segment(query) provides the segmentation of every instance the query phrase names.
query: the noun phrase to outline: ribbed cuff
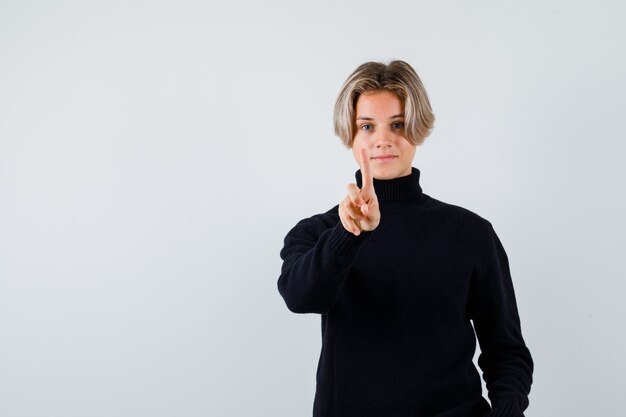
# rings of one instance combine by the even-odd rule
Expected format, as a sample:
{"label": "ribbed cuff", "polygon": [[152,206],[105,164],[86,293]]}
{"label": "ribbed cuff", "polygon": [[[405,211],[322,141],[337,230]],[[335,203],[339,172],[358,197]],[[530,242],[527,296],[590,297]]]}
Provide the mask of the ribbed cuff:
{"label": "ribbed cuff", "polygon": [[492,400],[492,412],[487,416],[494,417],[524,417],[523,410],[526,407],[521,408],[518,400],[514,398],[508,397],[502,397]]}
{"label": "ribbed cuff", "polygon": [[356,255],[361,244],[366,241],[373,232],[374,231],[363,231],[357,236],[345,229],[340,220],[335,227],[331,229],[330,235],[328,238],[328,243],[329,247],[339,260],[352,260]]}

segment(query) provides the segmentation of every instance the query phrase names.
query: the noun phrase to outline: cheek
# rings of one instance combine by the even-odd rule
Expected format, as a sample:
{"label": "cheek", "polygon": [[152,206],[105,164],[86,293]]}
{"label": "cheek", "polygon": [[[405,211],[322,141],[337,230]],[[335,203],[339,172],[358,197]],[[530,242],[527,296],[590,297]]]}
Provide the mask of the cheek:
{"label": "cheek", "polygon": [[409,157],[414,154],[416,149],[407,142],[405,138],[405,142],[404,142],[402,147],[401,147],[403,154],[404,154],[408,157]]}
{"label": "cheek", "polygon": [[367,143],[360,135],[356,134],[352,142],[353,146],[353,149],[358,148],[362,148],[367,146]]}

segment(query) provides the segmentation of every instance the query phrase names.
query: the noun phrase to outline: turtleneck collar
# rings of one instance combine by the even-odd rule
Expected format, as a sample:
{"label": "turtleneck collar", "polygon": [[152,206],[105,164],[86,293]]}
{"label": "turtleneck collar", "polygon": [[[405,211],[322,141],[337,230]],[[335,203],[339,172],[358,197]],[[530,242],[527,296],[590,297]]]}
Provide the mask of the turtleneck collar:
{"label": "turtleneck collar", "polygon": [[[374,187],[379,202],[404,201],[413,201],[422,198],[422,189],[419,183],[420,171],[416,168],[412,166],[412,171],[409,175],[392,179],[386,180],[373,179]],[[357,185],[360,189],[362,186],[362,174],[360,168],[355,174]]]}

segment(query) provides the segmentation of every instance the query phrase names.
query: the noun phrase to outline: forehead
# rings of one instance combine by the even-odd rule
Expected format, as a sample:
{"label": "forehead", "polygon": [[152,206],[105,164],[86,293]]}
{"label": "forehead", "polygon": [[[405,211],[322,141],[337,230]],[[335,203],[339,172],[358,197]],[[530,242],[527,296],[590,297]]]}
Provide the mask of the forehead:
{"label": "forehead", "polygon": [[384,90],[382,91],[370,91],[362,93],[357,100],[355,108],[356,117],[381,118],[390,118],[403,112],[403,105],[398,95],[389,91]]}

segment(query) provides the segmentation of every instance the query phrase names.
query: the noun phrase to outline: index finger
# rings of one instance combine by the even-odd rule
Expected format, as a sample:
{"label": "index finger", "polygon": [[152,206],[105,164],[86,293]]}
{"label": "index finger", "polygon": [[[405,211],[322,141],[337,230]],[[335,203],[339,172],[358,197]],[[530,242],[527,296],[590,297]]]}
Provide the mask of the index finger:
{"label": "index finger", "polygon": [[373,180],[370,168],[369,162],[369,158],[367,154],[367,150],[363,147],[361,150],[361,162],[362,184],[362,188],[373,188]]}

